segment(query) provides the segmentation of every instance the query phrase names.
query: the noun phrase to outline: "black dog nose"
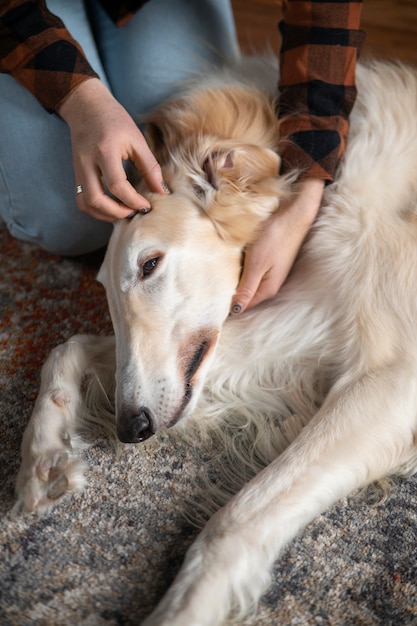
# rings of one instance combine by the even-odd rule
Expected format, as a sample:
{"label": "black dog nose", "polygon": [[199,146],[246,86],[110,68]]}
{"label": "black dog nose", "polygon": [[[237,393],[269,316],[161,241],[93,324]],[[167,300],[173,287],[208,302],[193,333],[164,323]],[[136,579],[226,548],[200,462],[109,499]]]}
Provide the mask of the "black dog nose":
{"label": "black dog nose", "polygon": [[141,406],[137,411],[130,411],[118,416],[117,432],[120,440],[125,443],[139,443],[149,438],[154,434],[153,417],[149,408]]}

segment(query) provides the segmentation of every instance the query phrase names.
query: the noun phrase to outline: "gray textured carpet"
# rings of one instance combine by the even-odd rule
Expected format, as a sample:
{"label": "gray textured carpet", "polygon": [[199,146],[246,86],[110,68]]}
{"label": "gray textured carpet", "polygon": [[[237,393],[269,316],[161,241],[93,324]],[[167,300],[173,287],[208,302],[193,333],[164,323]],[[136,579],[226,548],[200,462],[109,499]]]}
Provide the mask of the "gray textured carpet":
{"label": "gray textured carpet", "polygon": [[[84,453],[89,463],[87,489],[45,517],[11,517],[21,436],[37,393],[39,368],[50,348],[77,332],[109,333],[110,327],[103,291],[94,281],[99,256],[73,260],[54,258],[31,246],[12,241],[0,226],[1,273],[0,284],[0,426],[1,432],[0,625],[137,625],[149,613],[175,574],[196,531],[183,517],[184,502],[190,495],[198,493],[198,477],[210,452],[201,446],[191,449],[172,437],[165,437],[149,446],[127,446],[117,460],[110,445],[102,436]],[[417,624],[417,479],[394,480],[387,499],[376,507],[354,499],[342,501],[307,527],[301,536],[290,545],[276,564],[274,583],[262,601],[257,616],[245,623],[255,625],[388,625]]]}

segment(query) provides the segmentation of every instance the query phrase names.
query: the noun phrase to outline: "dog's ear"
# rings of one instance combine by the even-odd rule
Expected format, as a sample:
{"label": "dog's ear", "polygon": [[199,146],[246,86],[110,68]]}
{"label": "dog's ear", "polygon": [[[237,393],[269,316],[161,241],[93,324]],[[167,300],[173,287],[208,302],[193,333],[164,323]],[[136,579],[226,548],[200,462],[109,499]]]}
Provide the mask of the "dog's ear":
{"label": "dog's ear", "polygon": [[215,190],[207,202],[206,211],[215,224],[221,237],[243,247],[254,240],[265,221],[278,209],[281,198],[289,193],[289,180],[279,176],[280,157],[273,151],[259,146],[238,144],[233,146],[223,144],[211,152],[202,165],[208,181]]}
{"label": "dog's ear", "polygon": [[227,182],[238,187],[241,192],[247,192],[256,187],[256,192],[260,193],[264,185],[277,187],[280,162],[280,158],[277,153],[270,149],[252,145],[229,145],[225,143],[217,149],[215,146],[210,152],[203,164],[203,168],[210,183],[216,189],[220,188],[222,183]]}
{"label": "dog's ear", "polygon": [[193,114],[189,112],[184,99],[179,97],[175,99],[169,100],[153,111],[145,118],[146,126],[145,134],[150,147],[160,164],[164,164],[169,160],[169,156],[176,147],[181,144],[194,132],[196,122],[198,122]]}

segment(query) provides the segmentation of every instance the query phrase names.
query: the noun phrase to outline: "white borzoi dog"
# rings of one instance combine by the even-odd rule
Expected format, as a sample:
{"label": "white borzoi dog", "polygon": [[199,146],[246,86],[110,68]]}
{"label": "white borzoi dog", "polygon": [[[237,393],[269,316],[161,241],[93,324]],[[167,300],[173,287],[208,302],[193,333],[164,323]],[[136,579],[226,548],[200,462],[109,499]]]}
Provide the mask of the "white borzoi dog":
{"label": "white borzoi dog", "polygon": [[[41,512],[83,485],[81,461],[69,451],[68,441],[74,436],[82,407],[85,375],[93,372],[110,395],[115,374],[116,431],[123,442],[139,442],[194,414],[202,427],[225,432],[223,438],[233,465],[234,452],[266,465],[212,517],[190,549],[175,582],[146,625],[201,626],[220,624],[231,615],[242,618],[267,588],[270,570],[282,547],[316,516],[341,497],[391,473],[410,474],[417,468],[417,81],[414,70],[381,62],[357,68],[358,98],[352,114],[348,146],[335,183],[327,188],[319,216],[289,279],[276,298],[237,318],[227,318],[231,300],[240,276],[242,251],[272,212],[279,210],[279,198],[288,193],[288,181],[278,178],[277,125],[272,94],[276,80],[274,70],[261,90],[249,78],[233,78],[230,72],[186,91],[159,108],[151,117],[150,137],[172,195],[149,195],[154,210],[116,224],[99,277],[106,287],[116,339],[76,336],[54,350],[44,366],[40,394],[22,441],[22,464],[17,483],[20,507]],[[239,425],[249,441],[238,443]]]}

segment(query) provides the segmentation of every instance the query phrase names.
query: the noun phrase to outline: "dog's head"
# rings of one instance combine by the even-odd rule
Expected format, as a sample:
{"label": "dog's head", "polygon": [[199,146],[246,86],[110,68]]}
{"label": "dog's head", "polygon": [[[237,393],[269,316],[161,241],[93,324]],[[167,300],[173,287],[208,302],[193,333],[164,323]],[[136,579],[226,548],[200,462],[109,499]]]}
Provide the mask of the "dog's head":
{"label": "dog's head", "polygon": [[148,194],[153,209],[148,213],[120,221],[115,226],[99,277],[106,288],[116,339],[117,362],[116,383],[116,412],[118,435],[124,442],[137,442],[147,438],[159,429],[172,426],[195,406],[231,303],[240,275],[244,247],[254,238],[265,220],[277,209],[283,186],[277,176],[278,158],[272,150],[230,141],[217,141],[192,137],[170,149],[170,158],[163,165],[164,178],[172,190],[170,195]]}

